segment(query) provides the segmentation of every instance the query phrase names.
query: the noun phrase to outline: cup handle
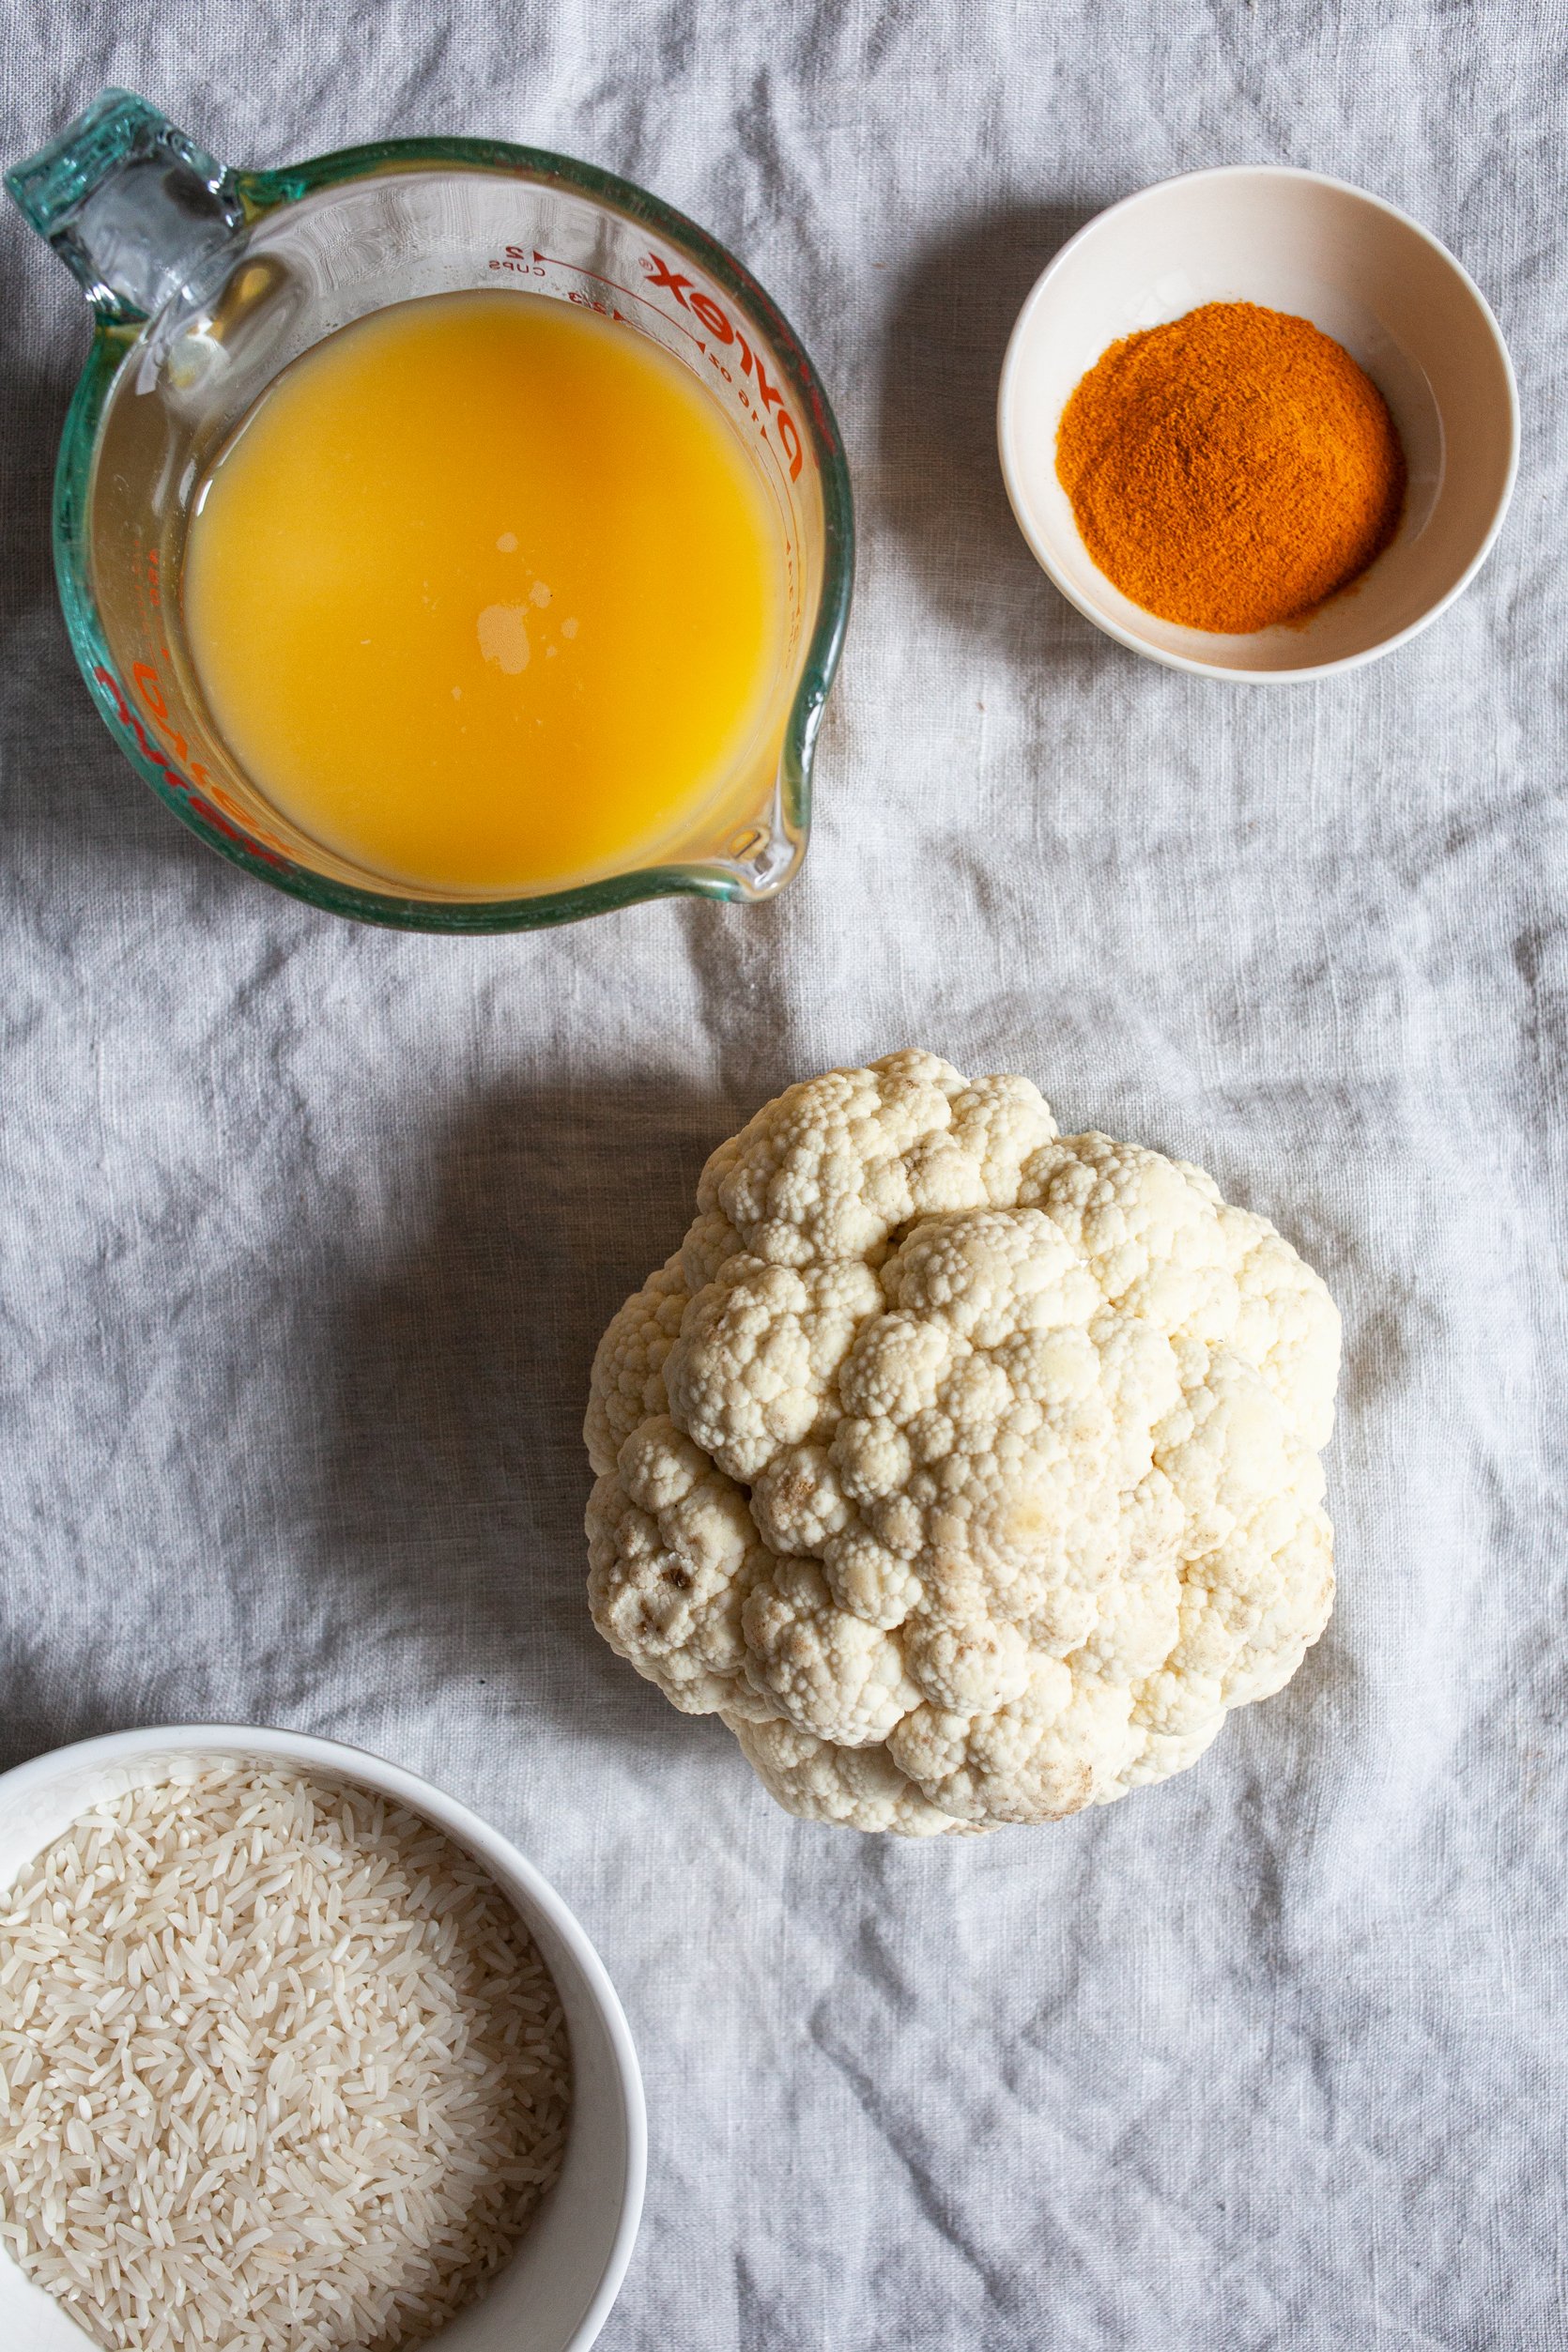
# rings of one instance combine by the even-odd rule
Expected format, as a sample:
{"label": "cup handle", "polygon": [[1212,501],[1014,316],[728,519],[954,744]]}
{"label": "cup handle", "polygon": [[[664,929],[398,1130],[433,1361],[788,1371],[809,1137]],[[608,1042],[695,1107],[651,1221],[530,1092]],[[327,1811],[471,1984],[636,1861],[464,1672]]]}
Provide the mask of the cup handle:
{"label": "cup handle", "polygon": [[209,255],[243,231],[246,216],[234,174],[218,163],[148,101],[130,92],[107,88],[55,140],[5,173],[5,186],[33,229],[49,242],[80,282],[100,316],[110,324],[131,323],[153,316]]}

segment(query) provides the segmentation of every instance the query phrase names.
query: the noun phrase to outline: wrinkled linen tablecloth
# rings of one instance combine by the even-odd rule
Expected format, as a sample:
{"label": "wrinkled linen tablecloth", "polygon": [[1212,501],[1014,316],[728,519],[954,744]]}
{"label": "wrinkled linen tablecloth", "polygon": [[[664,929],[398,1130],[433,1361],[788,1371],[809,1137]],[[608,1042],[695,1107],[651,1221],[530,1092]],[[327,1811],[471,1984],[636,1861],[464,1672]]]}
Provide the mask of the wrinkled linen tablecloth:
{"label": "wrinkled linen tablecloth", "polygon": [[[655,188],[745,255],[801,329],[838,405],[859,497],[860,579],[804,875],[761,911],[664,903],[551,934],[466,942],[361,930],[269,893],[189,838],[122,763],[77,681],[49,578],[46,484],[86,324],[68,277],[10,217],[0,225],[6,299],[3,1062],[5,1308],[0,1763],[138,1720],[273,1721],[356,1741],[433,1776],[515,1835],[582,1914],[625,1999],[646,2072],[653,2142],[647,2218],[606,2352],[1235,2352],[1562,2346],[1564,2237],[1564,1048],[1568,981],[1563,797],[1564,9],[1552,6],[806,4],[383,5],[308,10],[274,0],[39,0],[4,32],[6,153],[24,152],[109,81],[143,89],[225,160],[276,162],[382,133],[486,132],[585,155]],[[1342,1587],[1334,1622],[1285,1695],[1242,1714],[1186,1778],[1059,1826],[919,1847],[793,1822],[772,1806],[716,1723],[683,1720],[599,1642],[584,1605],[582,1406],[593,1342],[618,1301],[680,1237],[705,1153],[788,1081],[910,1042],[1037,1080],[1060,1116],[1188,1155],[1283,1226],[1343,1303],[1348,1348],[1330,1475]],[[1476,588],[1417,644],[1356,675],[1281,691],[1222,688],[1123,653],[1057,599],[1011,524],[993,455],[992,394],[1010,319],[1056,245],[1106,202],[1184,168],[1253,159],[1320,167],[1407,208],[1462,257],[1494,303],[1520,370],[1527,449],[1512,520]]]}

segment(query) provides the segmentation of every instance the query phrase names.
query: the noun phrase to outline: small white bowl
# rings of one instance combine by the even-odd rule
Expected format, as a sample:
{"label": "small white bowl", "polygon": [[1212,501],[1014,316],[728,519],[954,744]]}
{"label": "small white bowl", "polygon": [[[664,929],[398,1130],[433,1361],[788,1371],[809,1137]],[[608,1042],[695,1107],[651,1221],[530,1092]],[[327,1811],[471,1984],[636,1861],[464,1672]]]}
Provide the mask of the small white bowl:
{"label": "small white bowl", "polygon": [[[84,1810],[163,1778],[192,1757],[256,1760],[345,1780],[383,1792],[442,1829],[487,1869],[509,1896],[555,1979],[567,2022],[574,2072],[573,2104],[562,2172],[512,2260],[475,2303],[455,2315],[430,2342],[443,2352],[586,2352],[601,2331],[629,2263],[640,2214],[646,2170],[646,2121],[639,2070],[624,2015],[603,1965],[579,1924],[547,1883],[505,1838],[462,1805],[410,1772],[346,1745],[282,1730],[199,1726],[141,1729],[110,1735],[48,1753],[0,1776],[0,1890]],[[67,2312],[0,2252],[0,2344],[6,2352],[83,2352],[92,2342]]]}
{"label": "small white bowl", "polygon": [[[1027,297],[1009,341],[999,389],[998,429],[1002,466],[1014,514],[1038,560],[1066,597],[1114,639],[1172,668],[1258,684],[1309,679],[1368,662],[1407,640],[1454,600],[1474,576],[1499,532],[1516,474],[1519,429],[1514,372],[1496,320],[1468,273],[1424,229],[1386,203],[1343,183],[1293,168],[1237,166],[1196,173],[1154,185],[1097,216],[1058,253]],[[1402,438],[1409,469],[1406,512],[1395,539],[1362,577],[1306,621],[1245,635],[1214,635],[1159,620],[1120,594],[1084,547],[1054,467],[1058,422],[1072,390],[1112,343],[1214,301],[1247,301],[1306,317],[1349,351],[1383,392]]]}

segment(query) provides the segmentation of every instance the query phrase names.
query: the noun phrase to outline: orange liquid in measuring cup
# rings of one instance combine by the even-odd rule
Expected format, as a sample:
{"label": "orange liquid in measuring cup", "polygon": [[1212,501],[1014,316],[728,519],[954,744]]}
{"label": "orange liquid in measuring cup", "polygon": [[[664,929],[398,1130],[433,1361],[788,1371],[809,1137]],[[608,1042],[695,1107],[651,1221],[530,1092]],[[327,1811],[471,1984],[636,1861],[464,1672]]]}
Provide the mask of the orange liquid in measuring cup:
{"label": "orange liquid in measuring cup", "polygon": [[355,322],[307,352],[271,385],[226,446],[204,487],[189,536],[182,584],[186,634],[210,714],[250,779],[309,837],[382,879],[463,894],[520,892],[638,865],[682,836],[770,721],[783,638],[782,539],[738,435],[693,374],[644,337],[593,313],[542,297],[480,292],[415,300]]}

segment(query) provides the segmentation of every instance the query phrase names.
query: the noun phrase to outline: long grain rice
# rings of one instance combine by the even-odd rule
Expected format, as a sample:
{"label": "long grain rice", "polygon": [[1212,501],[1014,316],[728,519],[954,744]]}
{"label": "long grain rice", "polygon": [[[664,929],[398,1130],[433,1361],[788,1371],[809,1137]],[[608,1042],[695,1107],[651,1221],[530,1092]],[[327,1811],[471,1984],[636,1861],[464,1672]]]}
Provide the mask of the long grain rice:
{"label": "long grain rice", "polygon": [[109,2352],[386,2352],[418,2343],[482,2288],[513,2251],[561,2167],[571,2098],[567,2040],[555,1987],[514,1910],[487,1873],[426,1822],[367,1791],[235,1762],[140,1790],[79,1819],[0,1896],[0,2245]]}

